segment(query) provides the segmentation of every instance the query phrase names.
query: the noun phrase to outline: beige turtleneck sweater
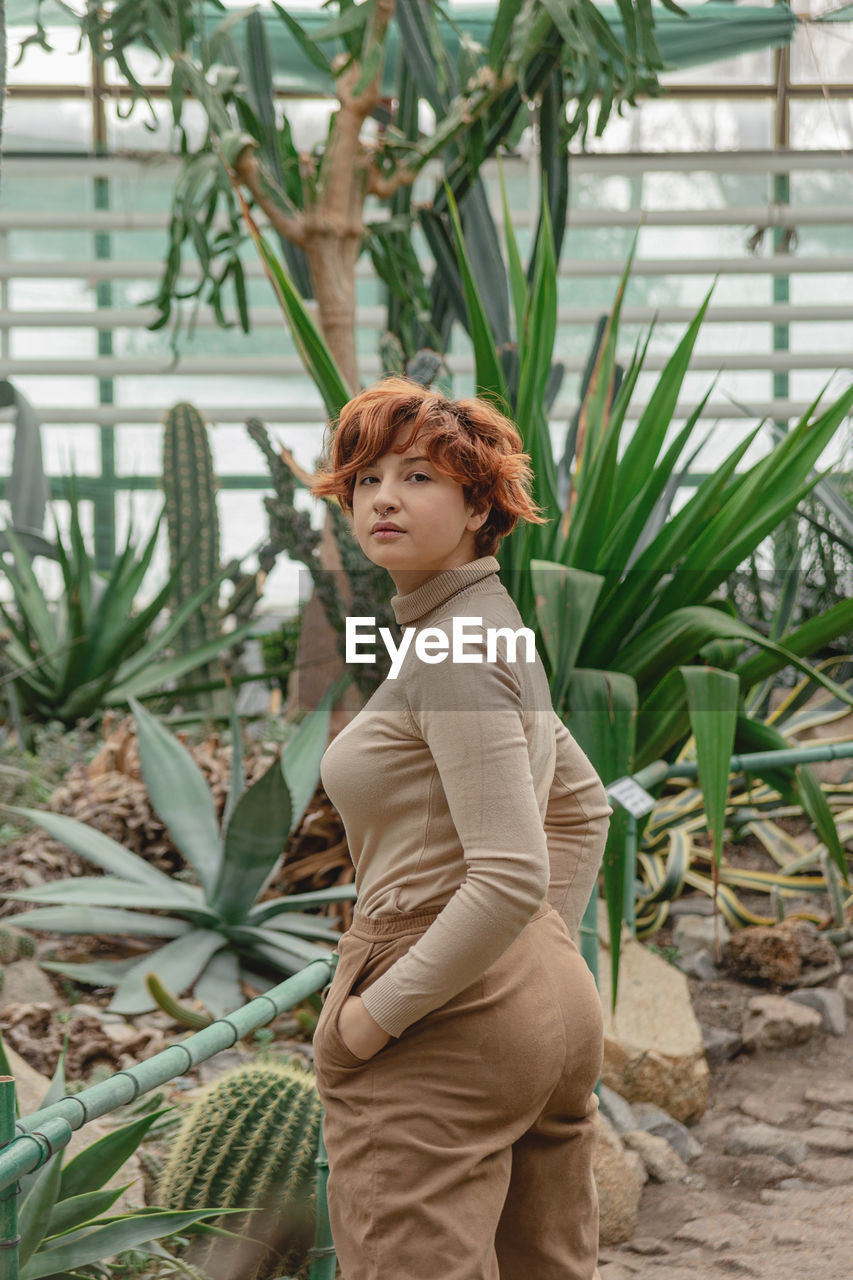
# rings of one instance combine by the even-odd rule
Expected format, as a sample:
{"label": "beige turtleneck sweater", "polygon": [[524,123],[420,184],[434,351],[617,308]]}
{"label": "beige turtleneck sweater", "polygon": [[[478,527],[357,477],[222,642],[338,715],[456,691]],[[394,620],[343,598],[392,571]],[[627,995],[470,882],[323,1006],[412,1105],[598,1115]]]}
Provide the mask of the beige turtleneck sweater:
{"label": "beige turtleneck sweater", "polygon": [[441,912],[409,950],[361,995],[375,1021],[393,1037],[473,982],[507,949],[546,897],[575,935],[601,861],[611,809],[597,773],[552,708],[547,679],[538,655],[528,664],[522,642],[514,658],[499,639],[496,660],[486,661],[486,629],[524,626],[514,603],[497,576],[498,560],[490,556],[444,571],[414,591],[390,599],[397,623],[405,629],[439,628],[452,646],[452,618],[482,618],[482,624],[467,623],[466,633],[483,633],[483,639],[465,643],[465,653],[482,657],[480,663],[426,662],[415,652],[414,635],[396,679],[386,679],[351,722],[330,743],[321,761],[321,781],[343,821],[353,862],[359,910],[373,916],[441,907]]}

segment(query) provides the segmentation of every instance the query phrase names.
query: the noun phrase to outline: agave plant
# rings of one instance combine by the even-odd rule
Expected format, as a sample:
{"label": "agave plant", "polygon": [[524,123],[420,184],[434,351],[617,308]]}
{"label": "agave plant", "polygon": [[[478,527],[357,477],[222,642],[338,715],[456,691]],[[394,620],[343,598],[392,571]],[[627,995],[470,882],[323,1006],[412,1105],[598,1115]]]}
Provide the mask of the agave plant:
{"label": "agave plant", "polygon": [[332,687],[318,707],[303,719],[282,753],[250,788],[244,789],[239,726],[232,710],[232,783],[220,831],[213,800],[200,769],[182,744],[136,701],[131,699],[138,732],[140,766],[152,803],[196,877],[197,884],[172,879],[107,836],[66,816],[30,809],[14,809],[108,874],[63,880],[8,896],[42,905],[15,918],[19,926],[70,934],[113,934],[165,940],[139,958],[83,963],[43,962],[45,967],[87,984],[116,986],[109,1008],[128,1015],[156,1008],[145,979],[153,971],[164,987],[179,994],[194,986],[195,994],[216,1018],[242,1004],[241,974],[257,982],[254,965],[290,974],[328,953],[340,934],[328,921],[308,912],[313,908],[355,897],[352,885],[258,901],[274,873],[289,836],[297,826],[315,790],[329,729],[329,710],[337,689]]}
{"label": "agave plant", "polygon": [[[20,1179],[18,1211],[18,1268],[14,1273],[22,1280],[53,1280],[109,1259],[119,1251],[131,1248],[162,1256],[165,1251],[155,1242],[175,1234],[203,1230],[204,1219],[221,1215],[221,1209],[198,1208],[186,1211],[149,1207],[107,1216],[109,1211],[131,1183],[111,1189],[105,1186],[137,1149],[154,1123],[171,1107],[149,1113],[103,1136],[63,1163],[63,1151],[56,1151],[40,1168]],[[64,1049],[41,1107],[47,1107],[65,1095]],[[8,1075],[13,1075],[0,1042],[0,1068]]]}
{"label": "agave plant", "polygon": [[[6,489],[10,508],[12,527],[29,554],[55,555],[52,545],[44,538],[42,530],[49,492],[49,485],[44,471],[40,420],[32,404],[13,383],[6,379],[0,379],[0,407],[15,406],[12,466]],[[4,535],[0,532],[0,551],[6,550],[7,546]]]}
{"label": "agave plant", "polygon": [[217,592],[225,575],[220,575],[180,606],[159,631],[154,629],[171,596],[182,565],[177,565],[166,583],[149,603],[134,613],[133,604],[151,564],[163,513],[139,553],[135,547],[131,528],[124,547],[105,577],[95,572],[83,535],[76,491],[69,491],[70,525],[67,542],[57,528],[55,548],[63,579],[63,593],[55,606],[51,604],[35,573],[25,547],[10,527],[4,530],[9,553],[0,562],[15,596],[14,608],[0,602],[0,610],[8,631],[0,660],[0,686],[12,684],[23,710],[70,726],[107,706],[125,703],[130,698],[165,691],[170,683],[198,669],[247,635],[252,627],[248,623],[176,657],[163,656],[190,616]]}

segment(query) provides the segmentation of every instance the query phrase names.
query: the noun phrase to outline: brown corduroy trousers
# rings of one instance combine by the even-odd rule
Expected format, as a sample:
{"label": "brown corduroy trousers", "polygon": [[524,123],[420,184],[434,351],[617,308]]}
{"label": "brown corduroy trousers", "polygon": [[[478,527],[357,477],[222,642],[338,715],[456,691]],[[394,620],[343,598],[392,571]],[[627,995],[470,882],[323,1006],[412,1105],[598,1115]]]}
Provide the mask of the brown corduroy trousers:
{"label": "brown corduroy trousers", "polygon": [[324,1132],[329,1162],[328,1198],[331,1226],[343,1280],[597,1280],[598,1208],[592,1169],[597,1105],[594,1091],[603,1059],[601,1006],[593,979],[559,914],[545,903],[500,958],[459,994],[414,1023],[369,1060],[360,1059],[345,1046],[336,1024],[344,999],[365,990],[410,947],[438,914],[437,910],[368,917],[355,910],[353,925],[339,943],[340,959],[315,1032],[314,1049],[317,1086],[325,1109]]}

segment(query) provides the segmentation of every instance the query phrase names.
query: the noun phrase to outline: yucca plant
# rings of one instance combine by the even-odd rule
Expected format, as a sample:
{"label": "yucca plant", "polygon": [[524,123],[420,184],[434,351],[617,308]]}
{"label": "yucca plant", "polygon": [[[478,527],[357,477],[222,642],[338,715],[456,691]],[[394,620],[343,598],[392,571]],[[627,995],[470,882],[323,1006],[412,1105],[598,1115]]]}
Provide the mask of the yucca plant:
{"label": "yucca plant", "polygon": [[[745,709],[744,698],[755,684],[792,663],[851,706],[853,696],[803,659],[853,623],[853,601],[847,601],[775,642],[736,618],[732,605],[714,596],[729,575],[795,508],[821,478],[812,469],[853,406],[853,386],[820,412],[817,400],[801,421],[752,468],[737,470],[761,423],[695,491],[676,515],[669,511],[684,456],[689,450],[707,395],[666,447],[666,441],[710,293],[667,364],[624,448],[621,435],[651,337],[638,345],[617,390],[614,381],[620,312],[631,264],[626,267],[581,406],[567,504],[558,499],[557,472],[546,409],[557,317],[556,262],[545,203],[531,271],[524,272],[509,216],[505,222],[510,282],[515,314],[515,350],[510,358],[497,348],[474,278],[459,217],[448,194],[475,356],[477,393],[496,399],[519,425],[534,473],[533,497],[553,519],[546,526],[523,525],[500,545],[502,577],[526,624],[539,629],[554,704],[608,783],[680,748],[692,730],[702,741],[700,776],[716,849],[720,846],[727,762],[733,748],[750,749],[761,733]],[[618,939],[624,908],[624,820],[618,810],[609,833],[604,873],[612,938]],[[800,782],[807,805],[815,799],[811,783]],[[692,669],[715,667],[711,676]]]}
{"label": "yucca plant", "polygon": [[43,962],[45,967],[87,984],[116,986],[109,1008],[130,1015],[156,1008],[145,979],[153,971],[163,986],[179,995],[190,988],[216,1018],[242,1004],[241,973],[257,982],[254,965],[289,974],[328,954],[339,935],[329,921],[309,913],[315,907],[355,897],[352,884],[260,901],[292,831],[296,828],[317,786],[320,760],[327,742],[333,687],[315,710],[303,719],[281,755],[249,789],[244,790],[239,726],[232,712],[232,784],[220,831],[212,797],[199,767],[179,741],[135,700],[131,700],[137,727],[141,770],[153,805],[195,875],[197,884],[171,878],[102,833],[64,816],[31,809],[13,809],[107,873],[100,877],[78,877],[8,895],[43,906],[15,917],[18,926],[69,934],[110,934],[159,939],[142,958],[83,963]]}
{"label": "yucca plant", "polygon": [[4,529],[8,549],[0,564],[14,594],[14,607],[0,602],[0,612],[8,630],[0,656],[0,686],[12,684],[22,709],[47,720],[58,720],[70,726],[108,706],[126,703],[130,697],[167,692],[169,684],[200,668],[249,634],[252,625],[247,623],[224,636],[219,636],[174,657],[164,655],[189,618],[217,593],[225,574],[214,579],[177,608],[162,627],[156,628],[173,593],[180,564],[149,603],[135,611],[133,606],[151,565],[163,513],[140,551],[134,544],[134,530],[129,531],[124,547],[105,576],[96,572],[83,535],[76,488],[69,489],[70,525],[66,539],[56,527],[55,547],[64,586],[58,601],[52,603],[39,581],[27,551],[11,528]]}
{"label": "yucca plant", "polygon": [[[204,1230],[204,1220],[220,1217],[222,1208],[196,1207],[190,1211],[147,1207],[108,1216],[109,1211],[130,1184],[109,1189],[105,1186],[135,1152],[153,1124],[171,1107],[149,1113],[95,1140],[67,1162],[60,1149],[42,1167],[20,1179],[18,1209],[19,1267],[14,1274],[22,1280],[55,1280],[111,1258],[119,1251],[134,1248],[146,1254],[163,1256],[165,1251],[155,1242],[179,1233],[185,1235]],[[64,1048],[41,1106],[45,1108],[65,1095]],[[13,1074],[0,1041],[0,1069],[9,1076]]]}
{"label": "yucca plant", "polygon": [[[249,330],[249,306],[240,249],[245,233],[230,182],[233,176],[242,195],[265,211],[279,243],[278,255],[303,297],[315,297],[321,330],[352,394],[358,386],[355,270],[362,247],[367,246],[408,322],[394,332],[420,327],[419,307],[404,292],[411,260],[409,240],[417,210],[408,197],[414,181],[436,162],[442,167],[483,249],[482,277],[490,274],[489,251],[499,248],[479,170],[485,160],[526,125],[530,102],[540,106],[546,145],[542,163],[553,175],[560,166],[566,192],[568,137],[589,128],[592,103],[598,103],[597,132],[620,103],[655,90],[664,61],[657,43],[656,11],[644,0],[621,0],[618,10],[604,10],[590,0],[503,0],[473,39],[459,39],[459,25],[437,0],[391,0],[359,5],[345,1],[314,14],[279,4],[234,14],[218,0],[201,9],[167,0],[119,0],[107,10],[88,9],[80,23],[99,61],[111,61],[138,101],[151,100],[130,67],[126,52],[142,43],[170,69],[173,122],[181,137],[183,168],[176,185],[164,273],[156,301],[165,324],[176,301],[188,295],[179,279],[184,248],[190,243],[202,269],[197,295],[210,301],[218,322],[225,325],[225,299],[230,285],[243,328]],[[306,155],[298,150],[287,110],[282,117],[275,93],[276,50],[301,57],[317,82],[338,101],[325,142]],[[431,325],[441,330],[450,290],[442,285],[440,263],[432,297],[422,295]],[[200,149],[186,131],[185,96],[194,99],[207,124]],[[428,103],[437,121],[431,132],[419,129],[419,100]],[[372,196],[393,215],[370,222],[368,201]],[[439,184],[435,201],[422,201],[422,208],[438,213],[444,201]],[[684,14],[674,0],[663,0],[663,7]],[[375,117],[384,127],[367,135]]]}
{"label": "yucca plant", "polygon": [[[452,192],[446,194],[474,352],[477,393],[495,399],[519,426],[534,472],[533,497],[553,519],[545,526],[522,525],[500,545],[501,576],[527,625],[536,628],[550,678],[552,701],[607,783],[676,750],[687,740],[704,694],[697,686],[691,710],[685,669],[695,665],[733,668],[739,713],[731,744],[728,726],[718,721],[712,739],[715,758],[761,744],[761,726],[745,711],[748,692],[791,663],[852,706],[853,697],[804,659],[853,625],[853,601],[846,601],[774,641],[741,622],[730,603],[714,596],[729,575],[820,481],[813,466],[853,407],[853,387],[819,413],[819,403],[750,470],[736,469],[763,424],[757,426],[673,516],[670,510],[685,455],[695,452],[694,438],[707,395],[666,448],[665,443],[711,294],[706,298],[656,383],[629,442],[620,454],[622,432],[652,334],[638,345],[617,390],[615,380],[620,311],[630,269],[630,258],[591,373],[578,418],[567,504],[558,499],[558,471],[547,417],[556,378],[553,352],[557,326],[557,263],[546,200],[532,261],[525,272],[505,203],[509,285],[514,317],[514,343],[499,349],[479,291]],[[347,393],[342,378],[285,269],[269,250],[246,207],[246,220],[296,337],[306,366],[332,412]],[[605,879],[612,936],[618,940],[624,901],[624,814],[616,809],[605,855]]]}

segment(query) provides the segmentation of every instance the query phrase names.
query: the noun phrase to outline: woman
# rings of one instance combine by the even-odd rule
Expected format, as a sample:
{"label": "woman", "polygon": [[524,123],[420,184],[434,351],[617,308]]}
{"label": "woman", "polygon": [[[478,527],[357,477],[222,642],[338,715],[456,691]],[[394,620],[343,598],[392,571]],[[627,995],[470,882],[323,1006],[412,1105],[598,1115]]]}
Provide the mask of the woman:
{"label": "woman", "polygon": [[[329,1159],[328,1198],[333,1237],[345,1280],[593,1280],[597,1275],[597,1202],[591,1167],[603,1033],[596,985],[572,940],[597,875],[611,810],[599,778],[552,708],[547,679],[538,656],[499,640],[490,649],[487,631],[522,628],[521,618],[497,575],[499,542],[521,519],[544,523],[529,496],[529,461],[515,426],[485,401],[452,401],[402,378],[388,378],[345,405],[312,490],[337,497],[367,558],[388,570],[398,592],[391,601],[397,623],[414,633],[396,679],[388,678],[327,748],[320,771],[325,788],[342,817],[356,873],[358,904],[315,1033],[315,1063]],[[458,661],[452,661],[453,631],[462,619],[467,641]]]}

